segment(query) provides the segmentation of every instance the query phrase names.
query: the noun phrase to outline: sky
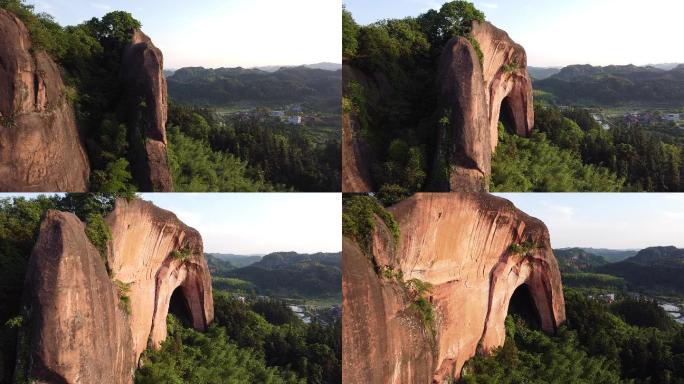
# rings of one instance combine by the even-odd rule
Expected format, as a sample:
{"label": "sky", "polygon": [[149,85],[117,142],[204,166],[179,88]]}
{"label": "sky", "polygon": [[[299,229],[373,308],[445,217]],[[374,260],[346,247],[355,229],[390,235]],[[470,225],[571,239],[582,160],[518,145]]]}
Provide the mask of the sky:
{"label": "sky", "polygon": [[166,69],[176,69],[187,66],[222,67],[249,67],[275,65],[298,65],[325,62],[341,63],[341,0],[205,0],[197,1],[175,0],[25,0],[30,4],[34,4],[37,11],[49,13],[62,25],[74,25],[114,10],[126,10],[141,22],[143,30],[163,52]]}
{"label": "sky", "polygon": [[[507,31],[514,40],[524,46],[528,55],[528,66],[563,66],[573,64],[611,65],[677,63],[684,63],[684,50],[679,48],[683,33],[681,27],[684,20],[684,0],[578,0],[566,1],[544,0],[473,0],[475,6],[485,13],[487,20]],[[357,22],[364,25],[382,19],[416,16],[430,9],[439,9],[445,1],[425,0],[342,0]]]}
{"label": "sky", "polygon": [[653,246],[676,246],[684,249],[684,194],[659,194],[655,193],[641,194],[620,193],[616,194],[605,193],[601,194],[585,193],[548,193],[528,194],[495,194],[511,201],[524,212],[543,221],[547,226],[550,232],[552,246],[556,248],[575,247],[585,247],[619,249],[641,249]]}
{"label": "sky", "polygon": [[[176,214],[178,218],[186,224],[198,230],[202,236],[206,253],[229,253],[245,255],[260,254],[282,251],[293,251],[301,253],[330,252],[340,252],[342,244],[341,213],[342,200],[341,194],[329,193],[173,193],[141,193],[140,197]],[[2,193],[0,198],[19,196],[32,198],[40,194],[10,194]]]}

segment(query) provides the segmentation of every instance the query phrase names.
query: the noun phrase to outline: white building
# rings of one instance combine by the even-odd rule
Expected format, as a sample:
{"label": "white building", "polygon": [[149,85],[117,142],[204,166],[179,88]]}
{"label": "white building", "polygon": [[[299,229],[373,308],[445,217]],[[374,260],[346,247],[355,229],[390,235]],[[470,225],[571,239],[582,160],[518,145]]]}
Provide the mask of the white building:
{"label": "white building", "polygon": [[289,116],[287,120],[287,122],[288,124],[299,125],[302,123],[302,117],[300,116]]}
{"label": "white building", "polygon": [[678,122],[680,119],[680,114],[676,113],[669,113],[671,114],[667,114],[663,115],[663,119],[667,121],[676,122]]}

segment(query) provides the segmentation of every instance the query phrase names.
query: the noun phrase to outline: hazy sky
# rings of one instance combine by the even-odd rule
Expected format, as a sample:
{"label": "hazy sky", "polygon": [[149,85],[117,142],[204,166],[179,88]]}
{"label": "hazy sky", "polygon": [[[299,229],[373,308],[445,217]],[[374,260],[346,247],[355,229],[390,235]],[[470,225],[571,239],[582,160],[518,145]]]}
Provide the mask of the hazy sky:
{"label": "hazy sky", "polygon": [[[207,193],[195,194],[173,193],[162,193],[150,194],[144,193],[139,196],[160,207],[174,212],[180,220],[199,231],[203,237],[205,253],[261,254],[280,251],[294,251],[302,253],[327,252],[341,252],[341,194],[327,193],[227,193],[219,194]],[[3,194],[0,198],[16,196],[34,197],[39,194]]]}
{"label": "hazy sky", "polygon": [[676,246],[684,249],[684,194],[632,194],[628,193],[614,194],[593,194],[589,193],[569,194],[540,193],[538,194],[496,194],[511,201],[520,209],[528,214],[544,221],[550,232],[552,247],[557,248],[578,246],[585,247],[623,249],[640,249],[652,246]]}
{"label": "hazy sky", "polygon": [[37,10],[51,14],[61,25],[74,25],[94,17],[100,17],[113,10],[125,10],[141,21],[143,30],[163,52],[165,60],[165,68],[178,68],[186,66],[220,67],[312,64],[320,62],[341,62],[341,0],[205,0],[197,1],[175,0],[26,0],[35,5]]}
{"label": "hazy sky", "polygon": [[[473,0],[476,7],[484,12],[488,20],[508,32],[511,37],[526,48],[529,66],[562,66],[570,64],[590,64],[594,65],[627,64],[639,65],[677,62],[684,63],[684,50],[679,48],[684,20],[684,0],[578,0],[566,1],[544,0]],[[382,19],[416,16],[430,9],[439,9],[445,1],[425,0],[342,0],[359,24],[366,24]]]}

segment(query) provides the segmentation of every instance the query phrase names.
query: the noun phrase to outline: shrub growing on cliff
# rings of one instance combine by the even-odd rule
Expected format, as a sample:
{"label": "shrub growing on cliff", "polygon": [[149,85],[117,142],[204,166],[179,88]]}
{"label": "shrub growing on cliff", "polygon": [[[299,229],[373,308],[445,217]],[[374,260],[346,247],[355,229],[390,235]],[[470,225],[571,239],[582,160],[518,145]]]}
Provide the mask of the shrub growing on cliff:
{"label": "shrub growing on cliff", "polygon": [[384,209],[377,199],[371,196],[361,195],[354,195],[350,196],[345,196],[343,200],[343,235],[356,241],[367,254],[370,254],[372,243],[372,235],[375,228],[375,217],[376,215],[385,223],[393,237],[396,246],[399,240],[399,226],[391,214]]}
{"label": "shrub growing on cliff", "polygon": [[108,250],[108,244],[111,239],[111,232],[102,215],[98,213],[92,213],[87,216],[85,232],[90,241],[98,251],[103,261],[107,267],[108,272],[110,268],[107,266]]}

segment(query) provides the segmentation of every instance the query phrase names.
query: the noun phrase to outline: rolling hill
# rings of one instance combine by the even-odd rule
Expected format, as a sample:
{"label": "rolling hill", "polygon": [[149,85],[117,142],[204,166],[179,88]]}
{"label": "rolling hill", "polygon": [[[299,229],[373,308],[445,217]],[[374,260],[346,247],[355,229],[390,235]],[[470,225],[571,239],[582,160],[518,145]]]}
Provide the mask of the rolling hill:
{"label": "rolling hill", "polygon": [[279,252],[264,256],[261,260],[241,268],[229,268],[229,262],[211,257],[217,272],[211,271],[213,278],[226,286],[235,286],[239,284],[242,289],[248,287],[250,292],[274,297],[305,298],[341,297],[341,253],[333,253],[299,254],[294,252]]}
{"label": "rolling hill", "polygon": [[189,67],[178,69],[167,80],[170,100],[178,103],[207,106],[226,106],[241,102],[248,102],[256,105],[289,104],[304,104],[314,109],[323,110],[340,110],[342,75],[341,69],[335,71],[301,66],[299,67],[285,67],[272,72],[257,69],[233,68],[208,69],[201,67]]}
{"label": "rolling hill", "polygon": [[566,249],[560,249],[554,250],[554,254],[558,262],[561,273],[570,273],[587,271],[599,266],[607,264],[607,261],[602,257],[588,252],[580,248],[570,248]]}
{"label": "rolling hill", "polygon": [[574,65],[563,68],[560,72],[547,78],[534,81],[533,87],[537,90],[553,94],[558,104],[614,106],[629,104],[654,104],[680,107],[684,102],[684,63],[669,70],[653,67],[641,67],[632,65],[618,66],[595,67],[590,65]]}
{"label": "rolling hill", "polygon": [[620,277],[624,279],[632,289],[654,292],[680,295],[684,294],[684,249],[673,247],[652,247],[641,250],[634,256],[620,262],[601,266],[594,269],[598,272]]}

